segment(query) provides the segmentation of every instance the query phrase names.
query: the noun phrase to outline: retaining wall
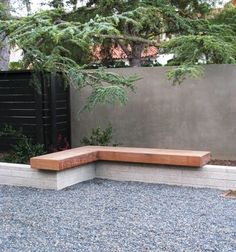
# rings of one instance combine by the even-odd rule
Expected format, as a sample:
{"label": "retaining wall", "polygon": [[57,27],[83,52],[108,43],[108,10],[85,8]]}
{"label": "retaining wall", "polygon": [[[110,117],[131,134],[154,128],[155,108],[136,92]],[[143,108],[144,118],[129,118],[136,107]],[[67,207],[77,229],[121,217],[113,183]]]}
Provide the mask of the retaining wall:
{"label": "retaining wall", "polygon": [[223,190],[234,189],[236,188],[236,167],[219,166],[211,165],[206,165],[201,168],[179,167],[172,166],[154,165],[147,164],[118,162],[110,162],[98,161],[62,171],[55,171],[37,170],[33,169],[28,165],[11,164],[5,163],[0,163],[0,185],[20,186],[59,190],[81,182],[97,178],[108,179],[120,181],[135,181],[148,183],[163,184],[186,186],[205,188],[211,188]]}

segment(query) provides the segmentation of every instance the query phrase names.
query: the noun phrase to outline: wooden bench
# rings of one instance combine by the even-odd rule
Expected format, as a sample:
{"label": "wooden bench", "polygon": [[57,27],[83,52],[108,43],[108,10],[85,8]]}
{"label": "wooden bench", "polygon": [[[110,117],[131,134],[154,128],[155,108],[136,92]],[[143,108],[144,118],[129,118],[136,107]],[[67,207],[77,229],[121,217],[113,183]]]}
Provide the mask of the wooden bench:
{"label": "wooden bench", "polygon": [[36,157],[31,158],[30,163],[32,169],[53,170],[58,171],[80,166],[81,165],[101,160],[104,161],[127,162],[136,163],[151,164],[170,165],[174,166],[197,167],[201,167],[209,162],[211,158],[210,152],[202,151],[176,150],[162,149],[140,148],[116,147],[90,146],[85,146],[64,151],[58,152]]}

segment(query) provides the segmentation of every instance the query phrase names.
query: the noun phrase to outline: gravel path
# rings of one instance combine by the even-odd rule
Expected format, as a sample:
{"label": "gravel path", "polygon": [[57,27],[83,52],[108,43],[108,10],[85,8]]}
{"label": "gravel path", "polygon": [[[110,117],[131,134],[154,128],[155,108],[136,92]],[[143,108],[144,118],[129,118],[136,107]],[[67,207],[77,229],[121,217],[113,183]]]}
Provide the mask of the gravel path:
{"label": "gravel path", "polygon": [[221,252],[226,251],[236,251],[236,200],[221,198],[219,190],[200,189],[172,186],[147,184],[132,182],[116,182],[97,179],[89,182],[82,183],[61,191],[43,190],[16,187],[0,186],[0,250],[5,252],[12,251],[47,251],[51,252],[58,251],[66,252],[75,251],[89,252],[148,251],[188,252],[207,251]]}

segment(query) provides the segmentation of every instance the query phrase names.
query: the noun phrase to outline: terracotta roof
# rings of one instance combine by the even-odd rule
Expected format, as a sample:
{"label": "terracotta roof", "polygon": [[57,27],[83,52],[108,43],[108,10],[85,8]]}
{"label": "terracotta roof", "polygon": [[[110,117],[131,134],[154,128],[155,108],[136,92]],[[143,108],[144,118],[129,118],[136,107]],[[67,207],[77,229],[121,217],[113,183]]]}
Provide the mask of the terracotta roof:
{"label": "terracotta roof", "polygon": [[[112,58],[115,59],[126,59],[127,57],[127,56],[120,46],[118,44],[117,46],[113,46],[111,49]],[[142,53],[142,58],[150,57],[154,57],[157,56],[158,52],[158,48],[157,48],[154,46],[150,46],[146,48],[145,48]],[[96,60],[100,60],[102,59],[101,52],[101,47],[99,46],[97,46],[94,51],[93,54],[93,55]]]}

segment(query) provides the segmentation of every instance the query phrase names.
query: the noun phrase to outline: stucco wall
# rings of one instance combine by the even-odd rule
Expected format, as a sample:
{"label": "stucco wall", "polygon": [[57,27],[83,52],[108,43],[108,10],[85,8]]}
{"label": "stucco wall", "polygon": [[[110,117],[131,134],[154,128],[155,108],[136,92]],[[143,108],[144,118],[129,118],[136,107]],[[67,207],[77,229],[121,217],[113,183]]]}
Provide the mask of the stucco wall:
{"label": "stucco wall", "polygon": [[98,126],[106,127],[110,121],[115,129],[114,137],[115,141],[120,143],[124,146],[147,147],[181,149],[209,150],[213,152],[213,157],[222,158],[232,158],[236,159],[236,67],[232,65],[213,65],[207,66],[204,77],[198,80],[188,80],[179,86],[173,86],[166,78],[166,73],[167,68],[135,68],[115,69],[114,71],[124,75],[137,74],[143,78],[136,85],[136,93],[129,93],[129,101],[127,105],[123,107],[119,106],[99,106],[92,113],[83,113],[78,121],[77,114],[86,93],[84,90],[79,96],[74,90],[71,90],[72,126],[72,141],[73,147],[80,145],[81,138],[89,134],[91,129]]}

